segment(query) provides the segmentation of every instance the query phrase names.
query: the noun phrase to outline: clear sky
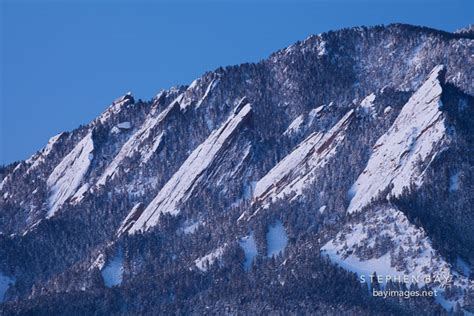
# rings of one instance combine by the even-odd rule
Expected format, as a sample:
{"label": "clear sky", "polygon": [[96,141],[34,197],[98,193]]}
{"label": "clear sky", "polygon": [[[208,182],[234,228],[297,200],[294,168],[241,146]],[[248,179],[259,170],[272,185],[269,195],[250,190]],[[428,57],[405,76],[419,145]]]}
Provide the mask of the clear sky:
{"label": "clear sky", "polygon": [[187,84],[206,71],[222,66],[255,61],[266,58],[270,53],[305,38],[309,35],[343,27],[401,22],[428,26],[449,31],[474,23],[474,1],[470,0],[363,0],[298,0],[188,1],[62,0],[0,0],[0,165],[26,158],[44,146],[51,136],[89,122],[107,107],[113,99],[131,90],[136,98],[149,99],[162,89],[179,84]]}

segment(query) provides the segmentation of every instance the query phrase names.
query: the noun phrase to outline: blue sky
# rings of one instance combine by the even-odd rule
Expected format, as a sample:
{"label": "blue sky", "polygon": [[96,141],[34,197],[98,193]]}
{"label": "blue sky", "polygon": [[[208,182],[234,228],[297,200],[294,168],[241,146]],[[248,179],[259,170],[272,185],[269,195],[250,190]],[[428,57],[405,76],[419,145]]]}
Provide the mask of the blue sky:
{"label": "blue sky", "polygon": [[105,109],[112,100],[130,90],[136,98],[149,99],[162,89],[179,84],[187,84],[206,71],[222,66],[255,61],[266,58],[270,53],[305,38],[309,35],[343,27],[401,22],[427,26],[450,31],[474,23],[474,1],[468,0],[424,1],[367,0],[273,1],[268,0],[220,1],[130,1],[122,0],[82,1],[0,0],[0,165],[26,158],[44,146],[51,136],[87,123]]}

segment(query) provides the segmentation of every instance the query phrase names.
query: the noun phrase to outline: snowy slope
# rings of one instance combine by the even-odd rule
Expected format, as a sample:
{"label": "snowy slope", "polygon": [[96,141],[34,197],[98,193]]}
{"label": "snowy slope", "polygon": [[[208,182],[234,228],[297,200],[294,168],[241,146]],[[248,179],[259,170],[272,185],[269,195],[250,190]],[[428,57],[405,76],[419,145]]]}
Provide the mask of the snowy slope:
{"label": "snowy slope", "polygon": [[[404,275],[402,274],[425,275],[434,272],[442,274],[450,274],[449,267],[440,257],[435,255],[436,251],[432,248],[431,243],[423,230],[412,225],[403,213],[393,207],[383,206],[366,216],[364,221],[357,223],[351,223],[345,226],[339,234],[323,246],[322,250],[335,262],[351,271],[368,276],[375,271],[379,274]],[[373,253],[369,250],[379,247],[377,239],[382,243],[387,243],[388,247],[380,247],[386,251],[379,253]],[[406,259],[411,256],[411,260]]]}
{"label": "snowy slope", "polygon": [[49,209],[47,217],[52,217],[59,208],[65,203],[67,199],[74,195],[81,184],[84,176],[87,172],[93,158],[94,145],[91,132],[89,132],[60,163],[55,168],[48,178],[47,180],[47,184],[50,189],[51,193],[49,200],[50,209]]}
{"label": "snowy slope", "polygon": [[[424,230],[410,223],[406,216],[393,206],[386,205],[377,207],[367,212],[360,221],[352,222],[344,226],[338,234],[321,248],[322,253],[328,256],[330,260],[346,270],[365,276],[365,280],[370,280],[370,276],[375,272],[384,278],[388,276],[409,276],[419,278],[415,280],[410,279],[408,283],[416,283],[421,286],[426,284],[430,286],[444,291],[446,287],[454,285],[464,289],[469,288],[474,290],[474,282],[456,272],[450,264],[432,247],[432,243]],[[435,282],[434,277],[439,277]]]}
{"label": "snowy slope", "polygon": [[425,83],[418,89],[403,108],[395,121],[388,131],[378,139],[373,148],[373,152],[365,169],[358,178],[351,190],[354,194],[347,211],[353,212],[358,210],[369,203],[371,199],[377,197],[378,193],[393,184],[391,194],[396,196],[401,194],[403,189],[408,187],[412,183],[419,186],[422,182],[423,176],[423,171],[418,169],[417,164],[422,163],[425,168],[436,151],[436,147],[447,141],[444,116],[441,110],[442,106],[441,98],[442,88],[440,80],[444,70],[444,66],[438,66],[433,69]]}
{"label": "snowy slope", "polygon": [[144,211],[128,232],[131,234],[141,230],[146,230],[153,226],[157,223],[161,213],[165,212],[173,214],[177,214],[179,211],[178,207],[182,202],[186,201],[200,181],[201,177],[205,171],[224,148],[236,130],[241,124],[251,113],[252,109],[249,103],[237,109],[225,123],[220,128],[216,130],[199,146],[194,150],[178,170],[164,186],[153,200]]}

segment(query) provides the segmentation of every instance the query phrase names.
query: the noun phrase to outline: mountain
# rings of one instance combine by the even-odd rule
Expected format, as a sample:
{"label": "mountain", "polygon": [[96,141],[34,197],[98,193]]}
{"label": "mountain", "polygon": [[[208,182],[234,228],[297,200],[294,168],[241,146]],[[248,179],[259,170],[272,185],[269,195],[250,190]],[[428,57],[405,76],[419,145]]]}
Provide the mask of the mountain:
{"label": "mountain", "polygon": [[[188,85],[165,90],[149,101],[136,100],[130,92],[116,100],[97,118],[85,126],[52,137],[44,148],[28,159],[0,168],[0,283],[1,313],[43,315],[68,314],[267,314],[382,315],[474,313],[474,193],[474,37],[469,30],[452,33],[403,24],[350,28],[311,36],[256,63],[221,68],[203,75]],[[436,291],[436,297],[376,297],[373,290]]]}

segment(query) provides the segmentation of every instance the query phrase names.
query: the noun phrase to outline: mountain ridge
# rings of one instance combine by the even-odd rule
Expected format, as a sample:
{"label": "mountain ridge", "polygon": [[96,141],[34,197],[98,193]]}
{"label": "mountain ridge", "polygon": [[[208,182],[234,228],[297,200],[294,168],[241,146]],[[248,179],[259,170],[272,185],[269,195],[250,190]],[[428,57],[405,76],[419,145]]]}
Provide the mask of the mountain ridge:
{"label": "mountain ridge", "polygon": [[[277,52],[261,62],[216,69],[186,85],[162,91],[150,101],[135,100],[131,93],[118,98],[97,119],[75,130],[54,136],[47,146],[29,159],[3,168],[0,189],[0,273],[14,282],[5,289],[5,311],[73,311],[66,308],[106,308],[89,297],[107,297],[109,310],[119,315],[121,307],[131,313],[145,313],[151,299],[163,304],[156,313],[204,311],[201,300],[223,313],[223,301],[233,310],[244,304],[250,312],[269,305],[270,311],[312,312],[319,307],[329,314],[343,306],[357,314],[370,313],[388,314],[461,310],[474,312],[471,271],[474,236],[469,228],[474,222],[472,215],[473,162],[471,158],[474,79],[471,74],[473,41],[468,36],[399,24],[325,32]],[[443,291],[442,300],[410,300],[410,305],[391,299],[376,308],[381,301],[366,295],[367,289],[349,272],[380,273],[364,269],[368,262],[388,259],[391,268],[399,272],[416,265],[457,276]],[[272,294],[291,292],[296,281],[309,275],[325,286],[322,290],[306,282],[300,293],[314,299],[306,307],[284,304]],[[444,130],[451,140],[443,146],[433,146],[425,131],[438,135]],[[356,212],[347,212],[362,191],[372,192]],[[404,184],[387,198],[393,187],[384,181],[390,177],[404,179]],[[430,253],[438,265],[430,265],[415,255],[420,251]],[[400,232],[400,226],[415,232],[416,242]],[[325,281],[326,272],[342,284],[333,287]],[[41,303],[38,299],[66,302],[65,307]],[[356,259],[357,269],[347,269],[347,258]],[[83,307],[71,302],[69,293],[75,293]],[[395,146],[404,147],[401,156],[392,150]],[[424,179],[417,185],[411,180],[422,174]],[[379,184],[373,175],[384,174]],[[155,275],[166,282],[153,282]],[[245,304],[238,297],[249,295]],[[338,297],[338,291],[352,294]],[[395,163],[387,168],[385,159]],[[217,280],[231,279],[227,285]],[[255,294],[262,299],[253,304]]]}

